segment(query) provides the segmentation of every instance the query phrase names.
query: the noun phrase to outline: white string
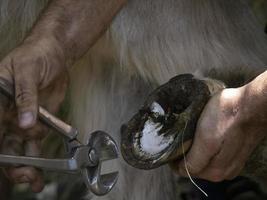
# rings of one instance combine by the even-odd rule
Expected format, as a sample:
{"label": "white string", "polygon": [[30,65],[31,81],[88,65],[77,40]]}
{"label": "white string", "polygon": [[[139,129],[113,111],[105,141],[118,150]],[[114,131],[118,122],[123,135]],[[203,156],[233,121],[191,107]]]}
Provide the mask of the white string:
{"label": "white string", "polygon": [[182,133],[182,147],[184,162],[185,169],[189,178],[193,185],[207,197],[208,197],[208,194],[199,186],[195,183],[191,176],[189,172],[187,163],[185,154],[184,145],[184,136],[185,128],[187,127],[187,123],[186,121],[185,127]]}

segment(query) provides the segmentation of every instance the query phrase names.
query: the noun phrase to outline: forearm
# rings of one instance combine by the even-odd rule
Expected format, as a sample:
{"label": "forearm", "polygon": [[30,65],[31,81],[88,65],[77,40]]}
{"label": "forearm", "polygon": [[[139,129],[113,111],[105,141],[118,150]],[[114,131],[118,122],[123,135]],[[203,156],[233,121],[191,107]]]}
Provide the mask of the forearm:
{"label": "forearm", "polygon": [[51,43],[61,50],[64,55],[64,58],[72,62],[84,54],[88,50],[107,28],[116,14],[127,0],[55,0],[51,2],[46,10],[33,28],[29,35],[25,40],[26,44],[29,41],[45,41],[45,43]]}

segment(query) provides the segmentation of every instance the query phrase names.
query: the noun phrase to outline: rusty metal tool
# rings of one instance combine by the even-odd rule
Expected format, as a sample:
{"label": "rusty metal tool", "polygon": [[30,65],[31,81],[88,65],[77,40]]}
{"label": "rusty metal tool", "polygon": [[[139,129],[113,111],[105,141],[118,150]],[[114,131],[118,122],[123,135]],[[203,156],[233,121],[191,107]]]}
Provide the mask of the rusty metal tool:
{"label": "rusty metal tool", "polygon": [[[101,163],[108,160],[116,159],[118,156],[118,150],[115,141],[106,133],[102,131],[97,131],[90,133],[90,137],[85,144],[82,143],[77,139],[78,131],[74,128],[59,119],[40,106],[38,116],[40,121],[52,128],[62,135],[66,140],[68,157],[63,159],[50,159],[37,157],[19,156],[0,154],[0,166],[19,166],[24,165],[31,166],[45,170],[81,174],[83,177],[84,182],[90,191],[99,196],[107,194],[113,187],[116,183],[118,178],[118,172],[112,172],[108,174],[101,174]],[[0,92],[1,92],[10,98],[14,99],[14,89],[12,85],[4,79],[0,78]]]}

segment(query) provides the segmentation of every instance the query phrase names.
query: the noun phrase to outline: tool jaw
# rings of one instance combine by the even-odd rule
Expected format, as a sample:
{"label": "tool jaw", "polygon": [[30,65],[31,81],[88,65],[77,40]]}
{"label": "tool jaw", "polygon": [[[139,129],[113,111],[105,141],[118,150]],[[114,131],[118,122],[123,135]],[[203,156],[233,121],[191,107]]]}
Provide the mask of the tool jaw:
{"label": "tool jaw", "polygon": [[[0,165],[14,166],[21,165],[33,166],[34,167],[45,170],[72,173],[81,173],[88,188],[96,195],[105,195],[113,188],[117,181],[118,177],[118,172],[101,175],[101,163],[107,160],[110,160],[118,158],[118,149],[114,140],[106,133],[102,131],[98,131],[91,133],[88,141],[84,144],[77,139],[78,134],[78,130],[56,117],[40,106],[38,108],[38,119],[43,123],[54,130],[62,136],[65,141],[67,153],[68,157],[63,159],[51,159],[35,157],[19,156],[6,155],[0,154]],[[9,98],[7,99],[14,101],[14,85],[10,84],[7,80],[0,78],[0,92]]]}
{"label": "tool jaw", "polygon": [[[89,151],[85,152],[85,154],[81,154],[81,159],[84,159],[87,152],[87,159],[91,161],[89,161],[87,167],[83,168],[82,171],[83,179],[90,191],[94,193],[95,195],[102,196],[106,194],[111,191],[111,190],[115,185],[118,179],[118,172],[113,172],[106,174],[101,174],[101,168],[102,162],[118,158],[118,149],[116,144],[114,140],[106,133],[102,131],[97,131],[90,134],[87,144]],[[94,167],[89,165],[94,162],[97,163]]]}

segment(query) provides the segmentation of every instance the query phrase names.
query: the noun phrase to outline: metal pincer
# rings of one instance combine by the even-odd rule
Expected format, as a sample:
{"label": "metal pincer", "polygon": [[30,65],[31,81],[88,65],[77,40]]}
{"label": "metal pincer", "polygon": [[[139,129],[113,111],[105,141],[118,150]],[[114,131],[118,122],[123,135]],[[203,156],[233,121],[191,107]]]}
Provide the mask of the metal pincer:
{"label": "metal pincer", "polygon": [[[113,187],[116,183],[118,178],[118,172],[114,172],[107,174],[101,174],[101,165],[104,161],[118,158],[118,150],[115,141],[106,133],[102,131],[97,131],[90,134],[90,137],[86,144],[82,144],[77,138],[78,132],[76,129],[62,121],[50,113],[40,106],[38,116],[40,121],[55,130],[65,138],[67,142],[68,151],[68,157],[63,159],[50,159],[37,157],[19,156],[8,155],[0,154],[0,166],[19,166],[24,165],[31,166],[49,171],[54,171],[81,174],[86,185],[90,191],[99,196],[107,194]],[[0,78],[0,91],[10,98],[14,98],[14,90],[11,84],[5,80]]]}

